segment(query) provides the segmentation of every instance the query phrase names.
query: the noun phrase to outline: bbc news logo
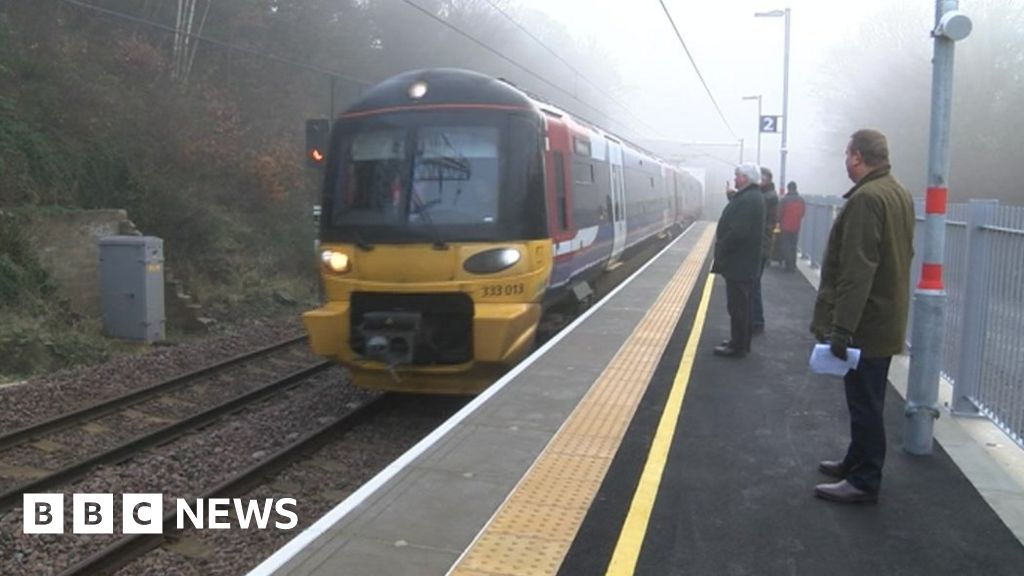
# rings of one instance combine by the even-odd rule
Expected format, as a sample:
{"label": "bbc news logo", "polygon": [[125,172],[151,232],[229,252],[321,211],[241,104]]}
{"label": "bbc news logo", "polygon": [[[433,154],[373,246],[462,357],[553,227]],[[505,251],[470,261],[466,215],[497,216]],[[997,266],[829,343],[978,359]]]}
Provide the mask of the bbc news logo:
{"label": "bbc news logo", "polygon": [[[238,528],[245,529],[254,528],[263,530],[272,525],[275,529],[290,530],[297,526],[296,500],[292,498],[251,500],[219,498],[188,500],[180,498],[175,501],[176,529],[230,529],[235,527],[230,520],[232,511]],[[113,534],[117,515],[113,494],[75,493],[72,499],[72,534]],[[163,495],[150,493],[121,495],[120,527],[123,534],[159,534],[163,532]],[[23,533],[28,534],[64,534],[64,493],[25,493],[23,497],[24,523]]]}

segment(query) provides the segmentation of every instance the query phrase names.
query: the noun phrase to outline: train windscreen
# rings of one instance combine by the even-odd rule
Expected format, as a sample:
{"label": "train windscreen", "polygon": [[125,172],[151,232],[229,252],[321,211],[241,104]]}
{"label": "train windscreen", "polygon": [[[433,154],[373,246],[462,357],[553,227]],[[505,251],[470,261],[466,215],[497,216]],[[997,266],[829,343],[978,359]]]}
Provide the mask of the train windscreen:
{"label": "train windscreen", "polygon": [[522,207],[530,196],[542,195],[542,179],[536,131],[530,129],[530,123],[505,116],[490,117],[486,114],[444,114],[445,118],[419,113],[339,123],[324,199],[326,213],[330,214],[323,227],[323,238],[343,240],[347,232],[358,242],[489,241],[537,236],[523,220],[543,220],[543,214],[531,214]]}

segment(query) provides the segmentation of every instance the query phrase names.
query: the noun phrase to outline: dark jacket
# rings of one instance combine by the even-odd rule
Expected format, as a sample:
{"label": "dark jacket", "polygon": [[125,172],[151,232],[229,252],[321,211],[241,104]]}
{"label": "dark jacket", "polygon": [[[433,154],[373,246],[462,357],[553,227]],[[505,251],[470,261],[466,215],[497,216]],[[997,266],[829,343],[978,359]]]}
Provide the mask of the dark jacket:
{"label": "dark jacket", "polygon": [[752,280],[760,273],[764,222],[764,200],[759,188],[755,183],[737,192],[733,198],[724,208],[718,223],[714,253],[714,261],[711,271],[731,280]]}
{"label": "dark jacket", "polygon": [[780,201],[779,214],[779,227],[781,232],[790,233],[796,233],[800,231],[801,222],[805,212],[805,203],[803,199],[797,192],[793,191],[786,194]]}
{"label": "dark jacket", "polygon": [[779,198],[774,187],[774,182],[760,188],[763,195],[765,210],[764,237],[762,245],[762,256],[766,259],[771,257],[773,245],[775,228],[778,221]]}
{"label": "dark jacket", "polygon": [[843,197],[848,200],[833,224],[822,266],[821,279],[811,330],[818,335],[828,334],[834,326],[854,333],[853,346],[861,348],[865,357],[885,357],[900,353],[904,347],[910,292],[910,270],[912,257],[915,219],[912,197],[900,183],[890,175],[890,167],[886,166],[869,173]]}

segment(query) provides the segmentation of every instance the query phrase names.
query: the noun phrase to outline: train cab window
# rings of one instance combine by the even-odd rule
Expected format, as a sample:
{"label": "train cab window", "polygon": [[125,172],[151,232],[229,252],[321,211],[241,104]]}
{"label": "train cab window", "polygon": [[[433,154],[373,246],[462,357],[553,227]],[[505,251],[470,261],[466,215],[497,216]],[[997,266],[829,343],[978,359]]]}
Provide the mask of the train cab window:
{"label": "train cab window", "polygon": [[344,204],[335,207],[360,212],[369,220],[383,223],[396,221],[398,217],[404,181],[401,168],[405,157],[405,139],[404,132],[399,130],[378,130],[359,133],[353,139],[349,150],[350,166]]}
{"label": "train cab window", "polygon": [[354,242],[371,246],[377,243],[470,242],[546,237],[554,219],[544,201],[548,192],[543,157],[542,123],[533,113],[469,109],[405,111],[342,119],[343,128],[335,132],[326,170],[321,237],[328,242]]}
{"label": "train cab window", "polygon": [[554,170],[556,201],[556,215],[558,224],[562,230],[569,229],[567,199],[565,181],[565,164],[562,152],[555,151],[553,154],[554,158]]}
{"label": "train cab window", "polygon": [[498,205],[498,181],[499,161],[498,148],[499,132],[497,128],[488,126],[426,127],[419,130],[413,159],[411,196],[409,207],[409,224],[424,222],[428,224],[461,223],[490,223],[496,221]]}
{"label": "train cab window", "polygon": [[500,130],[497,126],[425,126],[415,130],[365,130],[352,133],[346,156],[345,180],[338,182],[340,189],[332,210],[334,224],[433,226],[447,224],[492,224],[498,219]]}

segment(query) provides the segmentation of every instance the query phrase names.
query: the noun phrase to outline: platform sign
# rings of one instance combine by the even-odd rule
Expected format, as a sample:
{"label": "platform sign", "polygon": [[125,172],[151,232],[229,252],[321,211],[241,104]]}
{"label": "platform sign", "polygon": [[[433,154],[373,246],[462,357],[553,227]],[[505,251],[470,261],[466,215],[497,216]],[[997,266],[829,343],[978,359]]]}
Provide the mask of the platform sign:
{"label": "platform sign", "polygon": [[767,115],[762,115],[760,118],[760,133],[775,133],[779,132],[779,126],[781,122],[781,116]]}

